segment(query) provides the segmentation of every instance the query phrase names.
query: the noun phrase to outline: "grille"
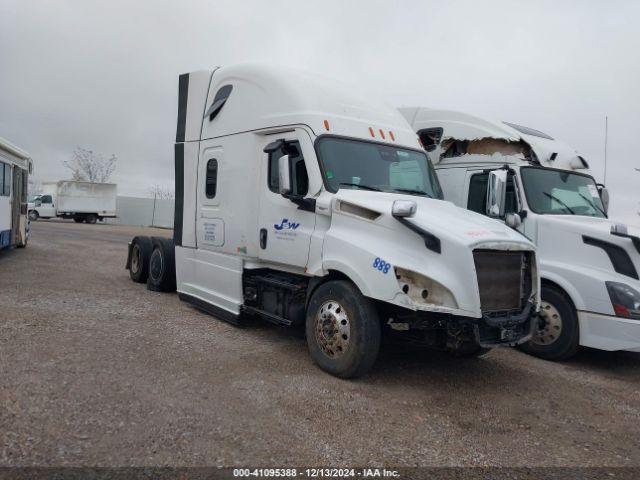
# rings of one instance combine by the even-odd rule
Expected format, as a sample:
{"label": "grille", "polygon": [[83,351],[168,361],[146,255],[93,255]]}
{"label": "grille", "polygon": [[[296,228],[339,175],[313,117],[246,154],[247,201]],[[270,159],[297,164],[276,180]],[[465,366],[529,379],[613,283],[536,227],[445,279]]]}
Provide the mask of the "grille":
{"label": "grille", "polygon": [[530,274],[530,264],[528,252],[485,250],[475,250],[473,254],[477,276],[482,312],[486,313],[518,310],[522,309],[523,299],[527,298],[530,290],[530,283],[527,278]]}

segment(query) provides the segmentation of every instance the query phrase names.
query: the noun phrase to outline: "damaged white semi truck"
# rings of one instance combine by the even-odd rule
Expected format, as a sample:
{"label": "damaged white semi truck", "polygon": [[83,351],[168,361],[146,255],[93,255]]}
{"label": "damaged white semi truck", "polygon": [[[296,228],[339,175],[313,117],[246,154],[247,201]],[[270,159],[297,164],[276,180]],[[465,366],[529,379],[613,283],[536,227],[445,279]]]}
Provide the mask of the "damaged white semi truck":
{"label": "damaged white semi truck", "polygon": [[377,358],[383,329],[389,329],[433,347],[472,357],[495,345],[513,345],[529,340],[538,310],[539,283],[533,243],[508,227],[444,201],[433,168],[409,125],[396,110],[334,82],[304,73],[256,65],[244,65],[186,74],[179,77],[179,101],[175,156],[176,203],[173,239],[136,237],[130,242],[127,266],[134,281],[145,282],[150,290],[170,291],[177,289],[179,298],[221,319],[239,324],[245,315],[258,316],[280,325],[305,325],[308,347],[314,361],[326,372],[345,378],[363,375]]}
{"label": "damaged white semi truck", "polygon": [[[418,134],[437,171],[446,199],[462,207],[502,220],[530,238],[537,245],[540,264],[542,306],[537,330],[531,340],[521,346],[528,352],[550,360],[566,359],[575,354],[581,345],[604,350],[640,351],[640,233],[607,219],[608,193],[592,176],[587,161],[571,147],[540,131],[518,125],[488,120],[460,112],[413,107],[399,109]],[[489,202],[489,184],[497,178],[501,185],[493,207]]]}

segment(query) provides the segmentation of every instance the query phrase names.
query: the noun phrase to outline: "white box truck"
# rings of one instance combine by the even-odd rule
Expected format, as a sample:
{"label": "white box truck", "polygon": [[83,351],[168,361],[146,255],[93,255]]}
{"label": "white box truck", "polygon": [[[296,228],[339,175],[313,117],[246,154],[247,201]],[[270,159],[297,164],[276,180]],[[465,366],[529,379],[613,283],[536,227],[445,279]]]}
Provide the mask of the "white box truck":
{"label": "white box truck", "polygon": [[0,250],[11,247],[23,247],[27,245],[29,232],[29,227],[27,194],[28,176],[32,171],[32,162],[29,154],[6,140],[0,138]]}
{"label": "white box truck", "polygon": [[35,206],[30,212],[31,221],[40,218],[55,218],[72,219],[78,223],[86,222],[93,225],[99,220],[116,217],[117,184],[62,180],[55,182],[43,182],[42,187],[42,194],[35,199]]}
{"label": "white box truck", "polygon": [[383,328],[406,335],[420,343],[466,356],[478,355],[491,346],[517,344],[530,338],[539,303],[536,255],[532,243],[519,233],[485,217],[443,201],[437,178],[411,127],[395,109],[333,81],[296,71],[257,65],[242,65],[180,75],[175,161],[176,200],[173,240],[136,236],[130,243],[126,266],[133,281],[146,282],[149,290],[178,291],[179,298],[228,322],[240,323],[247,314],[281,325],[305,325],[308,347],[314,361],[324,370],[346,379],[364,374],[377,358]]}
{"label": "white box truck", "polygon": [[[608,193],[604,186],[596,182],[585,159],[569,146],[540,131],[518,125],[488,120],[459,112],[421,108],[401,108],[402,112],[418,134],[436,168],[445,198],[460,206],[498,219],[512,226],[532,240],[537,246],[540,264],[542,306],[538,327],[531,341],[522,346],[526,351],[546,359],[566,359],[576,353],[580,345],[609,351],[618,350],[640,351],[640,232],[610,220],[607,215]],[[494,177],[500,177],[503,190],[498,196],[498,205],[492,208],[488,201],[488,184]]]}

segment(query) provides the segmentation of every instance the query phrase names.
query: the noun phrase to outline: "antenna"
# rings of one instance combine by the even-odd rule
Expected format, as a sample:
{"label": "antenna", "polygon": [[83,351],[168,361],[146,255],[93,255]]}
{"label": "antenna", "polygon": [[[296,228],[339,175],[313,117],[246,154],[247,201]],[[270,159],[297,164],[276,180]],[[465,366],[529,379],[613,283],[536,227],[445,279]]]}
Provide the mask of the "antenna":
{"label": "antenna", "polygon": [[604,148],[604,177],[603,182],[605,186],[607,184],[606,180],[607,168],[607,154],[608,132],[608,116],[605,116],[605,127]]}

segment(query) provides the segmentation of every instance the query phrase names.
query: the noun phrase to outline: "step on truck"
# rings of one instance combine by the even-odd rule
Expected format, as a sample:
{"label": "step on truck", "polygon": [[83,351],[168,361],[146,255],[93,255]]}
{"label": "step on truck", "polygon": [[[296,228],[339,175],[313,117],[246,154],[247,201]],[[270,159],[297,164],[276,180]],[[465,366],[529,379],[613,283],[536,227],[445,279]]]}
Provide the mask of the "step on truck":
{"label": "step on truck", "polygon": [[11,247],[25,247],[28,241],[29,231],[28,207],[27,196],[28,177],[32,170],[32,161],[28,153],[17,147],[6,140],[0,138],[0,250]]}
{"label": "step on truck", "polygon": [[331,80],[292,70],[256,65],[242,65],[186,74],[179,77],[179,101],[175,156],[176,201],[173,239],[136,237],[130,243],[126,266],[133,281],[146,282],[149,290],[177,291],[180,299],[231,323],[241,323],[248,316],[256,316],[279,325],[304,325],[309,351],[316,364],[329,373],[346,378],[363,375],[377,359],[383,329],[462,356],[476,356],[492,346],[517,344],[529,339],[538,309],[539,284],[534,246],[524,236],[501,224],[443,201],[436,175],[413,130],[395,109]]}
{"label": "step on truck", "polygon": [[[576,353],[581,345],[598,349],[640,351],[640,231],[607,219],[608,194],[604,185],[598,184],[591,173],[587,160],[573,148],[543,132],[515,124],[489,120],[459,112],[414,107],[400,109],[419,136],[435,167],[446,198],[461,207],[496,218],[521,232],[536,244],[540,263],[542,308],[535,334],[522,348],[532,354],[551,360],[567,359]],[[489,185],[497,179],[500,184],[497,206],[488,204]]]}
{"label": "step on truck", "polygon": [[35,221],[41,218],[51,218],[72,219],[77,223],[95,224],[98,220],[102,221],[106,218],[116,218],[117,185],[108,183],[62,180],[55,182],[43,182],[42,187],[42,193],[35,198],[33,208],[29,213],[31,220]]}

